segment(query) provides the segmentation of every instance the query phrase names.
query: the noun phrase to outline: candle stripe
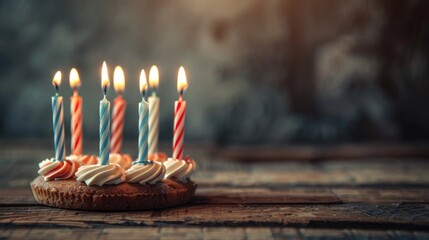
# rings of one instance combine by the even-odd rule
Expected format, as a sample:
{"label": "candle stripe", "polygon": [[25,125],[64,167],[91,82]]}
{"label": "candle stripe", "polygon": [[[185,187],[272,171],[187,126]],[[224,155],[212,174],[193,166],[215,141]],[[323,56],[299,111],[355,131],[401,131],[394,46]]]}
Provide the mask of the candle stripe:
{"label": "candle stripe", "polygon": [[82,125],[82,98],[78,96],[72,96],[71,99],[71,124],[72,128],[71,129],[72,141],[71,145],[72,149],[71,150],[73,155],[82,155],[83,142],[82,144],[83,139],[82,134],[83,136]]}
{"label": "candle stripe", "polygon": [[183,128],[179,135],[177,141],[177,143],[176,148],[178,152],[177,153],[178,159],[182,159],[183,155],[183,138],[184,130]]}
{"label": "candle stripe", "polygon": [[182,159],[183,157],[183,153],[184,131],[185,115],[186,111],[186,102],[182,101],[176,101],[174,124],[174,128],[173,147],[173,158],[176,159]]}
{"label": "candle stripe", "polygon": [[119,98],[115,99],[113,110],[112,124],[111,139],[111,152],[114,153],[120,153],[122,148],[123,139],[124,119],[125,115],[126,103],[122,98],[123,97],[117,97]]}
{"label": "candle stripe", "polygon": [[64,117],[63,108],[63,104],[62,97],[54,96],[52,99],[53,122],[54,138],[54,143],[55,159],[61,161],[66,158],[65,157],[65,144],[64,140],[65,136],[64,131],[64,126],[63,115]]}
{"label": "candle stripe", "polygon": [[149,154],[154,154],[158,152],[159,127],[159,104],[160,106],[159,99],[156,97],[149,97]]}
{"label": "candle stripe", "polygon": [[138,163],[142,163],[144,164],[148,163],[148,133],[149,129],[148,126],[149,112],[148,105],[147,103],[143,101],[143,102],[139,103],[139,138],[138,142],[139,152]]}
{"label": "candle stripe", "polygon": [[104,100],[100,101],[100,143],[99,156],[101,165],[107,165],[109,161],[110,141],[110,104],[107,100]]}
{"label": "candle stripe", "polygon": [[181,144],[182,146],[183,139],[184,129],[182,128],[182,129],[178,131],[180,131],[179,134],[176,135],[174,144],[174,148],[176,148],[180,146]]}

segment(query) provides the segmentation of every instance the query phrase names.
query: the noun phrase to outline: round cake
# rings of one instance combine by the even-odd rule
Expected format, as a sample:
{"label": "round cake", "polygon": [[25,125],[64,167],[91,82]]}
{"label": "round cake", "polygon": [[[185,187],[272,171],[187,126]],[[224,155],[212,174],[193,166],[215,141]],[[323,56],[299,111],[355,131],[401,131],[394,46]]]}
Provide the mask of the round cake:
{"label": "round cake", "polygon": [[172,179],[165,179],[154,184],[144,184],[123,182],[116,185],[88,186],[84,183],[73,179],[69,179],[54,181],[45,181],[42,176],[39,176],[31,182],[31,187],[35,198],[39,203],[54,207],[70,209],[91,210],[119,211],[130,210],[141,210],[165,208],[172,207],[184,204],[190,201],[193,197],[197,186],[194,182],[189,180],[183,181]]}
{"label": "round cake", "polygon": [[197,186],[190,178],[196,167],[195,160],[188,158],[181,160],[169,158],[166,162],[154,161],[135,161],[129,164],[128,156],[111,154],[111,163],[103,165],[98,162],[94,164],[95,160],[87,160],[95,157],[81,156],[72,156],[63,160],[47,159],[39,163],[39,176],[30,183],[34,198],[40,203],[54,207],[70,209],[108,211],[141,210],[166,208],[181,205],[190,201],[193,197]]}

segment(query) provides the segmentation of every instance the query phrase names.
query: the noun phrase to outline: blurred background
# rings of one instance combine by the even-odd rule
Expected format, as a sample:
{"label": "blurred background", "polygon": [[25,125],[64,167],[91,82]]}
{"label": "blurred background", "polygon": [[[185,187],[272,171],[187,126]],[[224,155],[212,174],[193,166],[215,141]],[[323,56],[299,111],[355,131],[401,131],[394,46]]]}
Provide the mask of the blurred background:
{"label": "blurred background", "polygon": [[[212,143],[223,145],[306,143],[333,143],[378,141],[393,142],[429,140],[429,1],[423,0],[394,1],[388,0],[260,0],[173,1],[169,0],[145,1],[80,0],[52,1],[2,0],[0,4],[0,139],[52,139],[52,125],[50,99],[54,92],[51,83],[54,73],[61,69],[64,77],[60,92],[65,98],[66,139],[69,146],[70,110],[68,99],[72,93],[68,81],[69,70],[74,66],[78,69],[82,83],[80,93],[84,99],[84,139],[98,139],[98,103],[101,98],[100,75],[102,61],[107,61],[111,76],[116,65],[122,65],[126,75],[125,97],[128,102],[126,117],[125,138],[137,141],[138,76],[142,67],[148,72],[151,65],[156,64],[160,71],[161,124],[160,141],[168,141],[172,138],[173,102],[178,96],[176,89],[177,70],[181,64],[187,71],[189,87],[185,95],[188,105],[186,120],[186,141]],[[112,87],[108,97],[112,101],[116,95]]]}

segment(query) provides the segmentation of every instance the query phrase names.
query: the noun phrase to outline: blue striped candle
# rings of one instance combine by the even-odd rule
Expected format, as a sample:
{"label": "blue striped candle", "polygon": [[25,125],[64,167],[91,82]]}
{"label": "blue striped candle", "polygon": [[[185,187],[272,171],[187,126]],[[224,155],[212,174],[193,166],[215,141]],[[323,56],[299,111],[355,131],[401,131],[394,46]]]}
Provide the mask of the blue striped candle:
{"label": "blue striped candle", "polygon": [[64,123],[63,118],[64,114],[63,105],[63,98],[57,94],[56,95],[52,97],[52,104],[53,120],[54,142],[55,159],[61,161],[66,158],[65,157],[66,153],[65,144],[64,137],[65,139]]}
{"label": "blue striped candle", "polygon": [[104,96],[104,99],[100,101],[100,107],[99,114],[100,122],[99,133],[100,137],[99,150],[99,156],[101,165],[106,165],[109,163],[110,145],[110,102]]}
{"label": "blue striped candle", "polygon": [[100,101],[99,114],[100,123],[99,130],[100,139],[99,146],[99,157],[101,165],[109,165],[110,145],[110,123],[111,119],[110,108],[110,103],[106,97],[110,84],[107,68],[106,62],[103,62],[102,69],[101,86],[104,96],[104,98]]}
{"label": "blue striped candle", "polygon": [[51,99],[53,118],[54,145],[55,159],[61,161],[65,158],[66,153],[65,146],[65,136],[63,116],[64,116],[63,103],[63,98],[58,94],[62,76],[61,72],[57,71],[53,79],[52,83],[55,88],[56,93]]}
{"label": "blue striped candle", "polygon": [[138,146],[139,150],[138,163],[145,164],[149,163],[148,162],[148,140],[149,126],[148,128],[149,112],[148,103],[143,99],[139,104],[139,133]]}

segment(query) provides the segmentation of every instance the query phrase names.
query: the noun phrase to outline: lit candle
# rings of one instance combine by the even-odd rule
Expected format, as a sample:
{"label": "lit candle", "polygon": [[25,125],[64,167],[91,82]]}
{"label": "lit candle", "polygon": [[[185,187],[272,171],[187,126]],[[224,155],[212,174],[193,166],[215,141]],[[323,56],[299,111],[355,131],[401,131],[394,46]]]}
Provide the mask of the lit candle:
{"label": "lit candle", "polygon": [[174,126],[173,149],[173,159],[183,159],[184,139],[184,127],[185,123],[186,103],[183,99],[183,92],[187,89],[188,85],[185,71],[183,67],[181,66],[178,73],[177,89],[179,93],[179,100],[175,102],[175,109]]}
{"label": "lit candle", "polygon": [[157,66],[155,65],[151,67],[149,75],[149,84],[152,91],[152,96],[148,97],[149,109],[149,154],[156,154],[158,151],[159,126],[159,113],[160,101],[157,96],[156,92],[159,82],[159,74]]}
{"label": "lit candle", "polygon": [[123,69],[119,66],[116,66],[114,72],[114,78],[113,80],[114,84],[114,88],[118,96],[115,98],[113,106],[112,124],[111,137],[111,144],[110,153],[121,153],[123,139],[124,119],[125,115],[126,103],[122,96],[125,88],[125,78]]}
{"label": "lit candle", "polygon": [[71,151],[73,155],[78,155],[78,156],[82,155],[83,142],[82,119],[82,97],[78,93],[78,89],[81,84],[78,72],[75,68],[72,68],[70,72],[69,79],[70,85],[73,90],[73,95],[70,99],[71,107],[70,106],[71,114]]}
{"label": "lit candle", "polygon": [[144,70],[142,70],[140,75],[140,79],[139,83],[142,100],[139,104],[139,135],[138,144],[139,152],[138,159],[137,163],[146,164],[148,163],[148,135],[149,127],[148,129],[149,109],[148,104],[145,99],[146,92],[148,87],[147,84],[146,75]]}
{"label": "lit candle", "polygon": [[106,97],[110,84],[106,63],[107,62],[103,62],[102,70],[101,85],[104,97],[100,102],[99,115],[100,120],[99,133],[100,137],[99,148],[99,156],[101,165],[107,165],[109,162],[110,135],[110,103]]}
{"label": "lit candle", "polygon": [[53,123],[54,138],[54,142],[55,160],[62,161],[65,157],[66,153],[65,144],[64,137],[65,139],[63,115],[64,117],[63,102],[63,98],[58,93],[61,82],[61,78],[62,76],[59,70],[55,75],[52,82],[55,88],[56,93],[52,98]]}

